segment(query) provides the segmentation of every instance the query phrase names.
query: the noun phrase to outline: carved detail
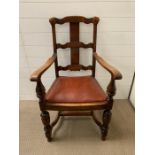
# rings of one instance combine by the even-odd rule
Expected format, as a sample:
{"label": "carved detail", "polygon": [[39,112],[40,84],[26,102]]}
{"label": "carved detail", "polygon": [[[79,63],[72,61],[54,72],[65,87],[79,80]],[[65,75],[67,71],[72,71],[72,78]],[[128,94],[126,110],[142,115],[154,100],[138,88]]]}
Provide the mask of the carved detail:
{"label": "carved detail", "polygon": [[[53,17],[49,19],[49,21],[52,27],[53,41],[53,47],[54,53],[57,53],[57,48],[71,48],[71,65],[79,65],[79,48],[92,48],[93,52],[96,52],[96,45],[97,29],[97,25],[99,21],[99,18],[97,17],[88,18],[81,16],[66,16],[68,17],[61,18],[61,19]],[[70,42],[65,44],[61,44],[57,43],[56,38],[56,31],[55,24],[63,24],[65,23],[69,23],[70,25]],[[80,22],[82,22],[86,24],[93,24],[93,43],[83,44],[83,43],[79,41],[79,26]],[[56,77],[59,77],[59,70],[61,70],[62,69],[58,68],[58,62],[56,58],[55,60],[55,69]],[[95,77],[95,64],[96,62],[93,56],[92,68],[91,66],[91,68],[93,77]],[[70,69],[74,71],[78,71],[80,70],[79,67],[76,67],[74,66]],[[87,70],[87,67],[83,67],[84,70]],[[68,70],[66,67],[64,70]]]}
{"label": "carved detail", "polygon": [[52,140],[51,136],[51,132],[50,119],[49,112],[45,111],[44,110],[41,114],[41,119],[44,126],[45,135],[48,141],[50,142]]}
{"label": "carved detail", "polygon": [[89,65],[90,66],[85,66],[78,64],[80,65],[72,65],[62,66],[58,66],[58,72],[60,70],[64,70],[65,71],[66,70],[74,71],[78,70],[76,71],[83,70],[92,70],[93,67]]}
{"label": "carved detail", "polygon": [[64,49],[67,48],[93,48],[93,43],[90,43],[86,44],[82,42],[68,42],[64,44],[57,43],[56,45],[57,49],[60,48]]}
{"label": "carved detail", "polygon": [[103,118],[102,116],[103,123],[101,127],[102,140],[105,140],[106,137],[108,132],[108,126],[110,122],[112,113],[111,112],[110,110],[105,110],[103,113]]}
{"label": "carved detail", "polygon": [[109,105],[109,106],[108,108],[104,110],[102,118],[103,123],[101,127],[102,140],[105,140],[108,132],[108,126],[110,122],[112,113],[111,113],[110,109],[111,111],[113,104],[113,96],[115,95],[116,91],[115,81],[112,77],[111,80],[107,88],[107,93],[108,97],[107,101]]}
{"label": "carved detail", "polygon": [[81,16],[68,16],[61,19],[57,18],[54,17],[49,19],[49,22],[52,24],[63,24],[67,22],[77,23],[80,22],[85,22],[83,23],[88,24],[92,23],[97,24],[99,22],[99,18],[97,17],[90,18],[86,18]]}

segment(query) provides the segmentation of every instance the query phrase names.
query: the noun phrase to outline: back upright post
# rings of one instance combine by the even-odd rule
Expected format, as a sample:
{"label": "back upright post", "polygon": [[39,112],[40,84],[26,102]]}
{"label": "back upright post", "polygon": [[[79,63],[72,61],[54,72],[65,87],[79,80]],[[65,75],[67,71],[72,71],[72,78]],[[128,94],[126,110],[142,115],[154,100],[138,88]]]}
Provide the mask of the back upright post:
{"label": "back upright post", "polygon": [[[96,47],[97,33],[97,25],[99,21],[99,18],[98,17],[94,17],[93,28],[93,53],[96,52]],[[92,59],[93,63],[91,64],[93,65],[92,76],[95,77],[95,73],[96,61],[94,57],[92,57],[93,61]]]}
{"label": "back upright post", "polygon": [[[58,54],[57,53],[56,40],[56,34],[55,25],[56,23],[54,18],[51,18],[49,21],[52,27],[53,43],[53,47],[54,53]],[[58,66],[58,61],[56,57],[55,64],[55,73],[56,77],[59,77]]]}

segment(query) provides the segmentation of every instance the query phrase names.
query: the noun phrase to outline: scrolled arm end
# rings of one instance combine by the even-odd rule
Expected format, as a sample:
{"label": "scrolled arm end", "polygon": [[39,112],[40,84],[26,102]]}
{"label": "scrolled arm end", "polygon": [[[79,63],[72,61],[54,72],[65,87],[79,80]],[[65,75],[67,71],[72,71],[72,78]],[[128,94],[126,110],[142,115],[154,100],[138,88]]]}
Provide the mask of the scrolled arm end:
{"label": "scrolled arm end", "polygon": [[36,82],[41,78],[39,76],[34,73],[36,72],[33,72],[30,78],[30,81],[35,82]]}
{"label": "scrolled arm end", "polygon": [[96,53],[93,53],[93,55],[99,64],[108,71],[111,75],[113,80],[118,80],[122,79],[122,74],[114,67],[109,64],[101,57]]}
{"label": "scrolled arm end", "polygon": [[35,82],[40,80],[41,77],[44,72],[52,65],[56,58],[56,54],[55,54],[47,60],[42,66],[31,74],[30,81],[33,81],[31,82],[35,81]]}
{"label": "scrolled arm end", "polygon": [[112,74],[113,79],[116,80],[121,80],[123,76],[122,75],[118,70],[115,70],[116,72]]}

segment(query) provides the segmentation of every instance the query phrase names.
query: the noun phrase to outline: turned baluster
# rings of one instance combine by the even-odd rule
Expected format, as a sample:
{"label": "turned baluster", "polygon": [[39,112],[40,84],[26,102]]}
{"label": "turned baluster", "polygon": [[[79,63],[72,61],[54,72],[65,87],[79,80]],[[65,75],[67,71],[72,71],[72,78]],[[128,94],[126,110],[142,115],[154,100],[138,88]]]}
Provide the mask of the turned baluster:
{"label": "turned baluster", "polygon": [[45,95],[45,88],[40,79],[37,81],[36,91],[37,95],[37,96],[39,99],[39,104],[41,112],[41,119],[44,126],[45,136],[46,136],[48,141],[51,141],[52,140],[51,135],[51,130],[50,121],[50,117],[49,112],[45,111],[44,109],[45,101],[44,103]]}
{"label": "turned baluster", "polygon": [[108,97],[107,101],[109,105],[109,107],[103,111],[103,114],[102,119],[103,123],[101,127],[102,139],[103,140],[105,140],[108,133],[109,124],[111,119],[111,115],[112,115],[111,111],[113,104],[113,96],[114,96],[116,92],[115,79],[114,81],[112,77],[111,80],[107,88],[107,93]]}

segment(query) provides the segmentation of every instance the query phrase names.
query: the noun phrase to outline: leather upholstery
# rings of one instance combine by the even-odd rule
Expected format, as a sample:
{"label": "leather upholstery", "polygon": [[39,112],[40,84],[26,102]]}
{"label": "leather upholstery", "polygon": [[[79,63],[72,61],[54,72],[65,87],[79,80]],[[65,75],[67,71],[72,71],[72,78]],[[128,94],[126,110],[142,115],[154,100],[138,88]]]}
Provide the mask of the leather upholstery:
{"label": "leather upholstery", "polygon": [[95,78],[88,76],[85,76],[81,77],[58,77],[54,82],[48,91],[45,98],[46,98],[46,101],[52,103],[72,103],[97,102],[101,102],[105,101],[107,97],[105,93],[102,89],[98,83]]}

